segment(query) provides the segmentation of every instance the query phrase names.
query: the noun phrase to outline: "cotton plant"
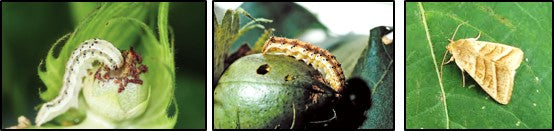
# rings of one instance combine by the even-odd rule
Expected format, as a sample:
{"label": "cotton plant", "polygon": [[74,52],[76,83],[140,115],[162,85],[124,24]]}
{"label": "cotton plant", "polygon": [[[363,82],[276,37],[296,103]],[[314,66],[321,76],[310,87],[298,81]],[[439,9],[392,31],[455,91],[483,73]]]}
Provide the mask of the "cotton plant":
{"label": "cotton plant", "polygon": [[[176,123],[178,110],[174,97],[175,77],[173,34],[170,39],[167,20],[169,3],[101,3],[97,8],[77,25],[74,31],[58,39],[49,51],[46,57],[38,67],[38,75],[45,85],[47,90],[41,90],[39,96],[45,102],[35,107],[38,111],[32,124],[24,115],[18,118],[19,124],[12,128],[173,128]],[[144,21],[157,21],[148,25]],[[157,6],[157,14],[150,12],[154,11]],[[157,34],[153,29],[158,29]]]}

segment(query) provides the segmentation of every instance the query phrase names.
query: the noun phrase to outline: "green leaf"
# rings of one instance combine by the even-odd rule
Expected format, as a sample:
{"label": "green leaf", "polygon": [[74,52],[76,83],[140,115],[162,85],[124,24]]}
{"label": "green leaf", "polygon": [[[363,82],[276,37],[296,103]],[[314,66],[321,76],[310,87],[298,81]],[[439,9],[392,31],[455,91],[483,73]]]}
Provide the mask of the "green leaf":
{"label": "green leaf", "polygon": [[272,33],[274,30],[275,29],[271,28],[264,31],[264,32],[258,39],[254,45],[254,46],[252,50],[255,53],[261,53],[263,49],[263,47],[266,41],[270,38]]}
{"label": "green leaf", "polygon": [[[234,42],[245,33],[255,28],[266,29],[263,25],[257,23],[265,22],[263,23],[273,22],[267,19],[261,18],[254,18],[249,14],[245,11],[240,8],[235,11],[231,10],[230,9],[226,11],[220,25],[216,17],[214,17],[214,24],[215,22],[214,29],[215,30],[214,37],[214,60],[213,83],[216,84],[224,70],[225,66],[224,62],[228,55],[231,47]],[[240,18],[238,14],[242,14],[251,20],[251,21],[244,25],[239,29]],[[268,33],[260,37],[268,37]],[[262,34],[261,32],[257,34]]]}
{"label": "green leaf", "polygon": [[[273,20],[274,22],[263,24],[265,27],[275,28],[275,36],[291,38],[297,38],[309,29],[321,29],[327,33],[328,33],[328,29],[311,13],[306,9],[299,5],[295,3],[285,2],[245,2],[239,7],[250,13],[252,17],[261,17]],[[253,30],[244,34],[244,37],[239,38],[231,48],[231,50],[236,50],[238,47],[246,42],[252,47],[258,39],[259,35],[265,32],[262,30]],[[242,21],[241,20],[240,25],[243,26],[250,22]],[[241,16],[241,19],[246,19],[246,16]]]}
{"label": "green leaf", "polygon": [[218,22],[216,18],[214,18],[214,24],[215,22],[214,29],[214,64],[213,71],[214,69],[213,76],[213,83],[217,83],[218,80],[221,74],[223,73],[224,69],[224,62],[228,54],[232,41],[236,36],[234,35],[238,34],[239,25],[238,24],[239,22],[238,13],[236,13],[232,10],[227,10],[221,22],[221,24],[218,24]]}
{"label": "green leaf", "polygon": [[[552,60],[550,56],[552,56],[552,3],[509,3],[406,3],[406,128],[542,128],[552,128]],[[473,79],[466,74],[466,87],[462,87],[462,78],[460,69],[454,64],[448,64],[443,67],[443,77],[439,77],[440,66],[445,48],[456,27],[456,26],[467,21],[458,31],[455,39],[475,38],[480,31],[481,35],[479,41],[485,41],[505,44],[520,48],[524,53],[524,60],[517,70],[510,103],[506,105],[499,104],[487,95]]]}
{"label": "green leaf", "polygon": [[146,63],[144,64],[155,65],[151,67],[155,69],[151,72],[150,76],[146,76],[148,80],[153,83],[150,85],[144,85],[151,87],[149,102],[146,111],[140,116],[131,121],[127,126],[134,128],[173,128],[176,122],[179,111],[176,106],[174,112],[169,112],[171,105],[177,106],[174,98],[175,82],[174,48],[173,47],[174,43],[169,41],[168,36],[168,25],[167,21],[168,17],[169,3],[165,2],[159,3],[157,22],[160,40],[158,42],[152,29],[147,27],[146,24],[142,24],[142,28],[146,33],[147,37],[143,37],[141,44],[145,45],[145,49],[144,56],[148,56],[151,63]]}
{"label": "green leaf", "polygon": [[371,29],[370,33],[369,42],[362,52],[354,68],[351,78],[359,78],[365,81],[370,86],[371,106],[367,111],[366,118],[361,128],[371,128],[392,129],[394,125],[394,44],[385,45],[382,41],[383,36],[392,31],[390,28],[382,26]]}
{"label": "green leaf", "polygon": [[86,18],[97,8],[100,7],[101,4],[97,2],[70,2],[69,4],[69,8],[71,9],[70,13],[72,14],[72,22],[74,23],[78,23],[82,20]]}
{"label": "green leaf", "polygon": [[368,35],[362,35],[348,34],[341,36],[335,37],[331,37],[320,43],[317,43],[319,46],[329,50],[332,54],[336,56],[337,60],[341,63],[341,67],[345,76],[347,79],[351,77],[355,67],[365,47],[368,46]]}

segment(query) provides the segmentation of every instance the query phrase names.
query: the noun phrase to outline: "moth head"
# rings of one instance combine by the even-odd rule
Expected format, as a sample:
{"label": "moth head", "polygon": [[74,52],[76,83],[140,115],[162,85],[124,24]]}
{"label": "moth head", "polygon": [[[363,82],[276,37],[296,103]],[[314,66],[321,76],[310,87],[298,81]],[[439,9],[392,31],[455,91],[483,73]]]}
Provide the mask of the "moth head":
{"label": "moth head", "polygon": [[473,43],[476,40],[472,39],[458,39],[460,40],[453,41],[449,43],[446,47],[448,51],[452,53],[453,51],[465,48],[470,45],[467,44]]}
{"label": "moth head", "polygon": [[450,41],[451,41],[446,47],[446,48],[449,52],[452,51],[454,42],[453,41],[449,40]]}

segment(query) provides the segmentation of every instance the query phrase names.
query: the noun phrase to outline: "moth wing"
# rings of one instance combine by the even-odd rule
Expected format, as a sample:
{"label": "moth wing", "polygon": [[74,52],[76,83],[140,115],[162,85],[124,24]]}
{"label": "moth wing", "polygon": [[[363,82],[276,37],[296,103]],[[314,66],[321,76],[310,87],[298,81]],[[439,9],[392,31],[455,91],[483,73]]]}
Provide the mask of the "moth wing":
{"label": "moth wing", "polygon": [[511,46],[503,44],[489,42],[479,41],[474,42],[479,45],[482,45],[481,48],[477,48],[480,56],[482,56],[493,61],[498,64],[501,64],[509,69],[514,70],[518,68],[523,59],[524,55],[524,54],[521,50],[521,49]]}
{"label": "moth wing", "polygon": [[498,64],[493,61],[479,57],[476,58],[475,71],[474,73],[468,72],[468,73],[481,87],[485,92],[498,102],[502,104],[508,104],[510,99],[513,88],[513,82],[515,75],[515,70],[508,69],[507,67],[500,64]]}
{"label": "moth wing", "polygon": [[452,43],[451,43],[447,46],[447,50],[451,53],[455,60],[456,65],[460,68],[466,72],[471,73],[475,72],[475,60],[478,55],[478,53],[475,48],[478,48],[479,45],[476,45],[475,40],[469,39],[461,39]]}
{"label": "moth wing", "polygon": [[479,55],[475,58],[475,72],[468,72],[474,79],[491,97],[497,101],[502,104],[508,104],[510,99],[513,88],[513,82],[515,75],[515,71],[519,66],[521,62],[523,57],[523,53],[520,49],[507,45],[489,42],[476,41],[477,49]]}
{"label": "moth wing", "polygon": [[496,99],[494,96],[493,98],[497,101],[502,104],[508,104],[508,103],[510,100],[512,94],[513,86],[515,75],[515,70],[512,70],[507,68],[501,67],[497,67],[496,73],[497,73],[496,77],[497,85],[497,90]]}

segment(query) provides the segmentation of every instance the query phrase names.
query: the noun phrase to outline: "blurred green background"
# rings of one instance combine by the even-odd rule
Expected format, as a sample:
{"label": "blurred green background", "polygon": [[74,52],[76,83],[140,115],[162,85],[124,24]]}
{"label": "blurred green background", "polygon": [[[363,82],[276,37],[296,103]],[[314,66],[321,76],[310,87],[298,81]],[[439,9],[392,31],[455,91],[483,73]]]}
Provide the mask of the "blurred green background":
{"label": "blurred green background", "polygon": [[[100,4],[87,2],[71,3],[45,3],[39,2],[27,3],[3,2],[2,7],[2,129],[17,124],[17,117],[22,115],[33,121],[37,111],[33,108],[42,102],[38,94],[38,90],[45,90],[45,86],[37,75],[37,67],[41,60],[45,58],[48,50],[57,39],[73,30],[80,20],[89,15]],[[169,17],[168,22],[175,35],[175,48],[176,82],[175,96],[179,109],[179,113],[177,123],[174,128],[206,128],[206,65],[206,41],[205,37],[206,31],[206,2],[192,3],[179,2],[170,4]],[[157,13],[157,8],[151,8],[153,13]],[[150,21],[146,24],[155,24],[155,21]]]}

